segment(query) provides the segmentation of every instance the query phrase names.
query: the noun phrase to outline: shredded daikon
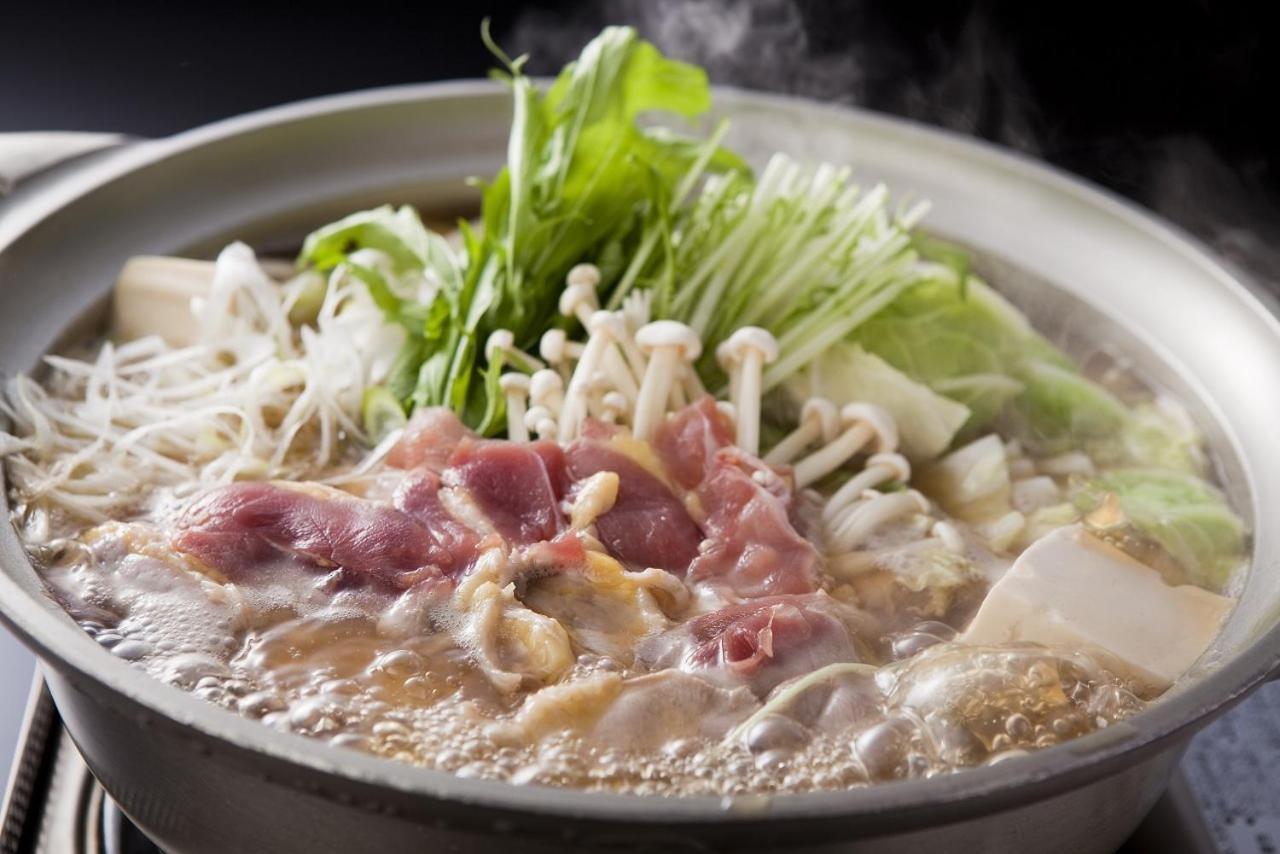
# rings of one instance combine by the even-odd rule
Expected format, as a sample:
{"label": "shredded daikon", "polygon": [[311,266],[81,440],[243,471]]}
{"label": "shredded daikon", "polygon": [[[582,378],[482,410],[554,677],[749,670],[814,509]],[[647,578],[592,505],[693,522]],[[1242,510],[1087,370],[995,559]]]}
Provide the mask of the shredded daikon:
{"label": "shredded daikon", "polygon": [[219,254],[209,295],[192,303],[201,338],[195,346],[172,347],[155,335],[119,345],[107,342],[89,359],[55,354],[44,359],[48,374],[43,384],[23,374],[8,380],[0,407],[11,420],[10,433],[0,433],[0,450],[8,457],[9,475],[19,503],[39,502],[95,522],[117,517],[141,506],[155,487],[170,487],[188,491],[241,478],[309,478],[341,461],[345,440],[364,440],[358,415],[364,389],[382,379],[402,342],[403,330],[386,323],[363,283],[338,269],[332,274],[313,326],[294,327],[288,319],[300,282],[281,284],[269,279],[250,248],[237,242]]}

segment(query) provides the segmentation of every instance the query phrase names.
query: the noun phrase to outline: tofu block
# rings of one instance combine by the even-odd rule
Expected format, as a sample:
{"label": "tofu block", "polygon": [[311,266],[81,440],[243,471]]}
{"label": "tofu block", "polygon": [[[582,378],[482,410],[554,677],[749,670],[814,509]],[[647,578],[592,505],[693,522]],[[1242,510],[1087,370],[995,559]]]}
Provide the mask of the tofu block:
{"label": "tofu block", "polygon": [[1104,662],[1122,674],[1159,690],[1167,688],[1207,650],[1235,601],[1191,585],[1169,586],[1157,572],[1094,536],[1077,524],[1054,530],[1031,545],[993,587],[960,640],[978,645],[1022,641],[1104,652]]}
{"label": "tofu block", "polygon": [[191,311],[191,299],[208,295],[212,287],[215,263],[175,257],[136,256],[126,262],[117,281],[112,306],[111,335],[118,340],[127,341],[151,335],[161,335],[169,345],[184,346],[197,343],[199,330]]}

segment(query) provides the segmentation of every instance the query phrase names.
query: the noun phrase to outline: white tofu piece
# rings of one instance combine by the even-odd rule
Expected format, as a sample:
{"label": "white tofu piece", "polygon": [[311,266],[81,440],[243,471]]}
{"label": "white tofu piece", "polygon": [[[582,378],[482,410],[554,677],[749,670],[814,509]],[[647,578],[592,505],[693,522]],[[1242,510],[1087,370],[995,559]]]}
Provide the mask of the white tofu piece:
{"label": "white tofu piece", "polygon": [[111,333],[113,337],[125,341],[152,335],[161,335],[169,345],[184,346],[196,343],[199,336],[198,326],[191,312],[191,300],[196,297],[206,297],[211,292],[215,266],[214,262],[162,256],[137,256],[128,260],[120,273],[113,296]]}
{"label": "white tofu piece", "polygon": [[1206,651],[1235,601],[1191,585],[1169,586],[1158,573],[1089,533],[1079,523],[1052,531],[1031,545],[992,588],[960,641],[978,644],[1024,641],[1104,652],[1104,662],[1122,674],[1160,690],[1168,687]]}

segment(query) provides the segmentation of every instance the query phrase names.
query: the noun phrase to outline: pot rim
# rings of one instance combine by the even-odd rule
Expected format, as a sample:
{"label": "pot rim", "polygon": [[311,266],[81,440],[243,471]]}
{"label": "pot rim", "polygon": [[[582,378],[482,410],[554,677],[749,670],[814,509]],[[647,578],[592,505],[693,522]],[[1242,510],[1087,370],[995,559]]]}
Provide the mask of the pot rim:
{"label": "pot rim", "polygon": [[[0,618],[57,670],[86,681],[105,695],[123,695],[143,713],[158,715],[190,729],[212,747],[270,758],[280,765],[414,795],[505,811],[601,821],[638,821],[666,825],[820,818],[904,817],[926,812],[931,823],[949,815],[999,809],[1008,804],[1043,798],[1107,775],[1126,761],[1172,746],[1178,737],[1241,698],[1280,666],[1280,626],[1275,626],[1207,674],[1129,720],[1084,737],[1005,762],[923,780],[902,781],[840,791],[726,799],[709,796],[670,798],[594,792],[473,780],[334,747],[300,735],[278,732],[164,683],[106,652],[75,627],[55,603],[37,597],[0,571]],[[85,195],[146,167],[232,137],[322,115],[420,100],[506,98],[501,86],[488,80],[466,80],[379,88],[311,99],[228,118],[163,139],[125,146],[21,198],[20,207],[0,219],[0,252],[33,226]],[[869,127],[887,128],[998,165],[1029,183],[1040,184],[1127,221],[1202,269],[1265,320],[1274,336],[1280,338],[1280,324],[1254,294],[1220,265],[1197,241],[1116,195],[1055,168],[990,143],[899,118],[785,96],[716,87],[715,104],[802,105],[816,115],[852,116]]]}

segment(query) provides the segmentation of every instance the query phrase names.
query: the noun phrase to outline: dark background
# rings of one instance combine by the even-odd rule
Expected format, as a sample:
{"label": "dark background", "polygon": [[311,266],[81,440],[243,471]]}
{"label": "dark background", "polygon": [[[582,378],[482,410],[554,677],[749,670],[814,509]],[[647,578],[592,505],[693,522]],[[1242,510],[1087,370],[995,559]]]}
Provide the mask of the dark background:
{"label": "dark background", "polygon": [[1270,278],[1280,243],[1280,122],[1275,113],[1275,36],[1260,3],[886,3],[791,0],[609,0],[597,3],[550,2],[254,4],[0,2],[0,130],[61,129],[114,130],[149,136],[167,134],[236,113],[320,94],[406,82],[482,75],[493,63],[477,38],[480,17],[492,15],[496,37],[513,53],[531,48],[534,71],[554,70],[605,22],[634,22],[667,51],[708,65],[714,80],[856,103],[973,133],[1028,152],[1104,184],[1180,222],[1224,251]]}

